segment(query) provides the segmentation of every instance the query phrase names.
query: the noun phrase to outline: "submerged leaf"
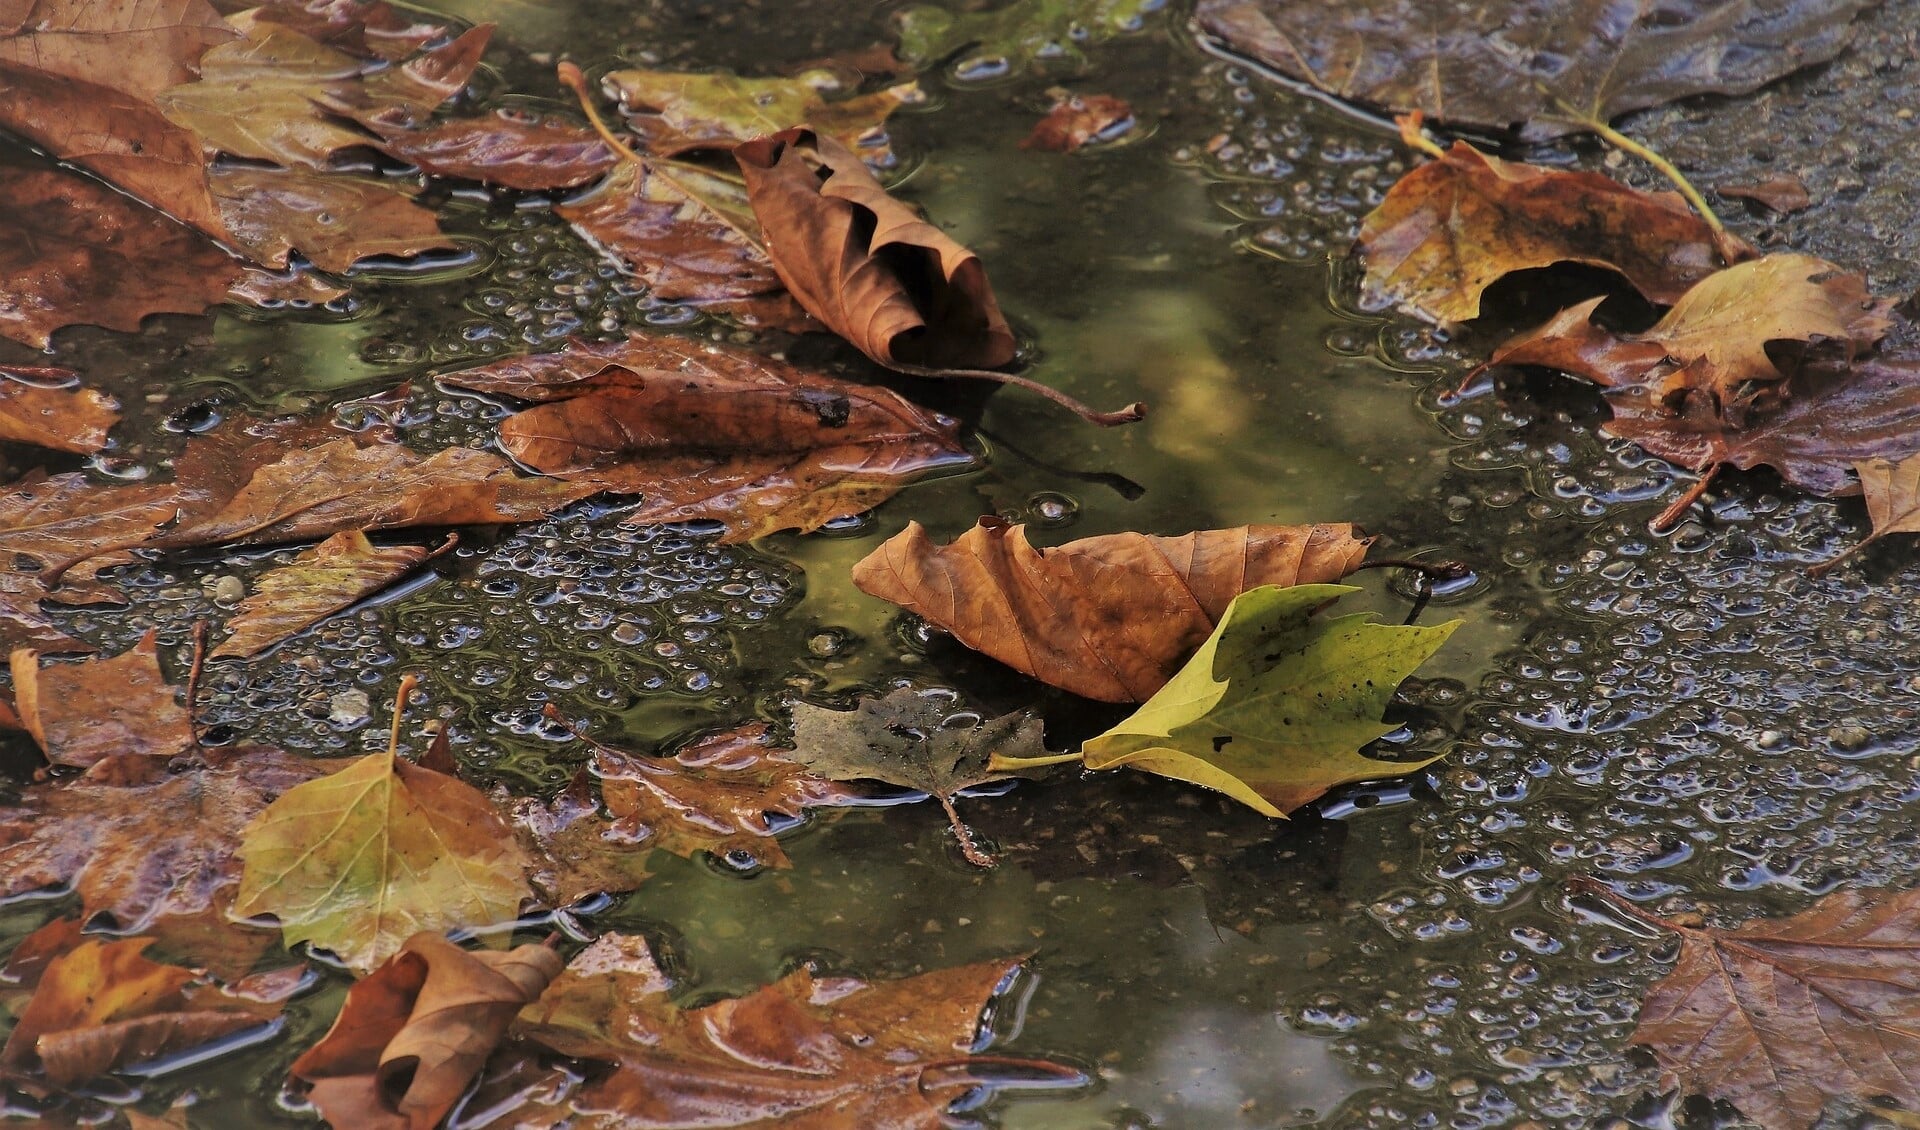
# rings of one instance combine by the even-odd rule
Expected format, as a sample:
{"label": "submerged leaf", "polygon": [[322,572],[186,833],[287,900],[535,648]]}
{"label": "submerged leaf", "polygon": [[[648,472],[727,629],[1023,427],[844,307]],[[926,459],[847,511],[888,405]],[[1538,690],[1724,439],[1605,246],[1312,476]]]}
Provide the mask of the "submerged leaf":
{"label": "submerged leaf", "polygon": [[1075,152],[1091,143],[1111,141],[1134,127],[1133,109],[1125,100],[1109,95],[1077,95],[1065,90],[1055,89],[1055,104],[1021,144],[1021,148],[1035,148],[1060,152]]}

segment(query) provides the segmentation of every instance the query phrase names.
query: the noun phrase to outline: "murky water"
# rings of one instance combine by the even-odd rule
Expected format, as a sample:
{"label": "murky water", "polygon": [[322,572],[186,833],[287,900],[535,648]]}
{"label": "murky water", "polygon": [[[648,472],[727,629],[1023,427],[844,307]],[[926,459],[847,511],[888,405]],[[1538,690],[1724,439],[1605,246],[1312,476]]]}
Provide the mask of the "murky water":
{"label": "murky water", "polygon": [[[1400,748],[1447,757],[1414,779],[1339,793],[1291,823],[1271,823],[1210,795],[1124,773],[1033,783],[961,803],[1004,864],[984,873],[961,861],[933,805],[850,810],[791,836],[792,869],[751,874],[663,857],[647,885],[583,920],[655,939],[700,998],[749,990],[808,960],[828,969],[890,976],[1009,954],[1034,953],[1013,1007],[994,1021],[1003,1049],[1081,1064],[1094,1081],[1080,1092],[1011,1093],[969,1116],[1017,1129],[1664,1125],[1719,1117],[1652,1097],[1653,1073],[1624,1050],[1639,994],[1671,952],[1567,908],[1559,883],[1582,871],[1628,882],[1635,895],[1725,921],[1796,910],[1835,885],[1910,885],[1920,873],[1919,581],[1896,546],[1816,582],[1803,569],[1860,533],[1860,507],[1798,499],[1761,475],[1729,478],[1701,518],[1662,538],[1645,530],[1675,480],[1670,468],[1596,436],[1597,398],[1539,379],[1442,407],[1439,395],[1486,347],[1352,307],[1347,240],[1405,163],[1390,135],[1195,49],[1174,9],[1068,66],[969,85],[928,74],[931,101],[895,116],[901,191],[984,257],[1003,305],[1040,359],[1032,374],[1097,404],[1151,401],[1145,424],[1095,431],[1016,391],[995,394],[980,417],[982,469],[917,486],[844,529],[723,548],[682,529],[629,530],[591,502],[534,525],[473,536],[424,579],[249,664],[210,670],[203,692],[215,734],[326,756],[375,748],[400,674],[423,677],[422,713],[449,720],[469,772],[520,791],[558,789],[587,753],[539,714],[551,702],[611,743],[652,751],[697,731],[909,680],[953,687],[990,709],[1042,706],[1056,745],[1086,735],[1109,717],[911,627],[848,582],[848,567],[912,517],[950,538],[987,512],[1025,520],[1043,544],[1122,529],[1166,533],[1251,522],[1355,521],[1382,535],[1393,557],[1426,552],[1472,562],[1480,580],[1423,613],[1469,623],[1405,694]],[[151,319],[139,335],[65,330],[55,359],[123,398],[129,415],[100,471],[133,475],[176,448],[180,426],[235,412],[318,407],[414,380],[406,432],[426,447],[487,440],[500,409],[433,386],[435,372],[626,325],[725,336],[639,294],[546,212],[461,193],[445,209],[471,250],[447,269],[372,281],[334,312]],[[481,100],[551,96],[549,57],[767,73],[886,38],[890,7],[819,2],[598,5],[466,0],[441,11],[500,23]],[[331,974],[322,990],[293,1004],[286,1038],[139,1084],[143,1110],[193,1091],[196,1127],[294,1126],[313,1119],[280,1095],[286,1065],[332,1017],[347,980]],[[114,652],[156,622],[175,661],[222,575],[252,576],[290,553],[172,557],[132,569],[133,610],[69,613],[67,627]],[[1060,81],[1131,99],[1143,126],[1128,144],[1066,157],[1016,148]],[[67,906],[44,898],[0,908],[0,942],[9,943]],[[1364,604],[1398,620],[1410,602],[1373,572]],[[38,756],[18,740],[4,747],[16,783]],[[842,357],[832,342],[793,342],[798,360]],[[1877,18],[1915,23],[1908,4]]]}

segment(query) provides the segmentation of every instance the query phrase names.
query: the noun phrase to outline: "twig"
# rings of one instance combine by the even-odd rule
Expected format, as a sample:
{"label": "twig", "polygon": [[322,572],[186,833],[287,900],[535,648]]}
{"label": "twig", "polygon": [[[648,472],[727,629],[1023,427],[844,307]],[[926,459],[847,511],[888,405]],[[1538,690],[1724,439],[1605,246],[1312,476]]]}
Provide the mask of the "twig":
{"label": "twig", "polygon": [[969,863],[984,869],[992,869],[998,862],[990,855],[979,848],[967,826],[961,818],[950,797],[945,794],[935,794],[945,811],[963,854]]}
{"label": "twig", "polygon": [[205,657],[205,645],[209,627],[203,618],[195,622],[192,635],[193,646],[185,690],[185,703],[191,746],[197,754],[203,753],[196,715],[196,705],[198,685]]}
{"label": "twig", "polygon": [[1613,910],[1642,925],[1669,932],[1684,932],[1687,928],[1653,914],[1615,892],[1611,887],[1592,876],[1583,874],[1574,876],[1566,881],[1566,887],[1571,893],[1588,895],[1605,903]]}
{"label": "twig", "polygon": [[1649,528],[1654,534],[1665,534],[1677,525],[1682,515],[1705,494],[1724,464],[1716,463],[1711,466],[1690,488],[1653,519]]}
{"label": "twig", "polygon": [[1808,569],[1808,574],[1813,577],[1822,577],[1833,568],[1850,559],[1879,540],[1880,533],[1876,530],[1864,539],[1830,559],[1815,564]]}

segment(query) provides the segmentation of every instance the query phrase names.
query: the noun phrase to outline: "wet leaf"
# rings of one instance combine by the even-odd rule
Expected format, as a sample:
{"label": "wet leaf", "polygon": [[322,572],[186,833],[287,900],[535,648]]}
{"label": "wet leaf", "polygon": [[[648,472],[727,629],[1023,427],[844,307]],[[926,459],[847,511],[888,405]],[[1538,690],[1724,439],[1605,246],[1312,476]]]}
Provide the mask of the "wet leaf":
{"label": "wet leaf", "polygon": [[421,933],[409,938],[401,950],[349,990],[341,1012],[325,1036],[290,1065],[290,1075],[312,1085],[311,1099],[328,1123],[357,1130],[432,1130],[446,1116],[502,1039],[516,1012],[536,999],[564,966],[561,957],[547,945],[523,945],[505,953],[469,952],[435,934]]}
{"label": "wet leaf", "polygon": [[1074,152],[1091,143],[1111,141],[1132,129],[1135,123],[1132,107],[1124,99],[1102,94],[1080,95],[1056,88],[1054,105],[1021,144],[1023,148],[1034,148],[1062,152]]}
{"label": "wet leaf", "polygon": [[362,57],[398,61],[408,58],[432,41],[446,37],[449,29],[434,23],[422,23],[383,0],[280,0],[234,14],[228,22],[243,28],[252,23],[270,23],[292,29],[309,38]]}
{"label": "wet leaf", "polygon": [[390,751],[362,758],[328,777],[295,786],[270,804],[245,830],[239,852],[244,867],[234,912],[242,916],[270,914],[278,918],[288,946],[305,941],[334,952],[348,966],[364,973],[386,959],[416,932],[492,925],[513,919],[531,892],[524,877],[530,863],[508,826],[483,793],[457,779],[407,762]]}
{"label": "wet leaf", "polygon": [[1782,173],[1753,184],[1717,186],[1715,191],[1721,196],[1753,201],[1777,214],[1784,215],[1804,210],[1814,203],[1804,182],[1792,173]]}
{"label": "wet leaf", "polygon": [[1895,533],[1920,533],[1920,457],[1910,456],[1897,462],[1884,459],[1872,459],[1854,464],[1872,526],[1871,535],[1841,556],[1850,556],[1887,535]]}
{"label": "wet leaf", "polygon": [[442,378],[447,385],[543,402],[501,423],[501,446],[529,468],[597,488],[642,496],[642,505],[626,519],[631,524],[709,520],[726,524],[725,541],[739,541],[784,529],[813,530],[831,519],[871,509],[918,476],[969,462],[954,421],[919,408],[889,390],[845,382],[749,352],[636,333],[623,343],[574,343],[560,353],[514,358]]}
{"label": "wet leaf", "polygon": [[107,914],[119,931],[153,936],[170,953],[229,977],[243,973],[274,940],[272,935],[229,919],[241,867],[235,854],[244,827],[276,796],[325,772],[324,764],[262,748],[225,751],[214,763],[173,772],[150,758],[137,768],[121,761],[74,780],[25,788],[16,803],[0,810],[0,893],[9,898],[60,885],[71,885],[84,919]]}
{"label": "wet leaf", "polygon": [[1158,691],[1211,632],[1236,595],[1262,585],[1311,584],[1339,580],[1361,565],[1369,542],[1346,525],[1236,527],[1168,538],[1126,533],[1084,539],[1040,551],[1028,544],[1023,527],[983,521],[948,547],[936,546],[915,522],[854,566],[854,582],[863,591],[899,605],[950,632],[960,641],[1042,681],[1087,697],[1112,702],[1142,701]]}
{"label": "wet leaf", "polygon": [[229,623],[230,637],[210,653],[210,659],[226,656],[251,657],[392,584],[429,558],[452,548],[451,540],[437,551],[418,546],[374,547],[361,530],[339,532],[294,559],[289,565],[266,572],[257,583],[255,592],[239,605]]}
{"label": "wet leaf", "polygon": [[795,750],[792,756],[814,772],[835,780],[875,780],[928,793],[940,802],[969,861],[990,866],[993,860],[978,849],[952,802],[959,791],[1008,774],[990,767],[990,758],[1027,759],[1044,758],[1043,723],[1036,715],[1016,711],[991,719],[964,708],[950,695],[901,687],[880,698],[862,698],[852,711],[834,711],[799,702],[794,706]]}
{"label": "wet leaf", "polygon": [[884,126],[896,108],[926,101],[917,83],[909,82],[871,93],[829,100],[842,86],[832,70],[811,70],[789,77],[750,78],[726,73],[689,73],[628,69],[609,72],[602,81],[609,95],[618,99],[629,124],[651,154],[670,156],[701,149],[732,149],[737,144],[794,127],[807,127],[832,138],[857,153],[873,168],[887,169],[897,162]]}
{"label": "wet leaf", "polygon": [[[63,586],[50,594],[46,586],[49,578],[72,563],[148,537],[175,512],[174,491],[170,484],[99,484],[79,471],[50,477],[35,471],[0,492],[0,649],[36,648],[44,652],[92,652],[94,648],[59,631],[40,608],[41,601],[81,591]],[[89,594],[96,601],[110,597],[103,585]]]}
{"label": "wet leaf", "polygon": [[[575,1125],[586,1128],[628,1125],[727,1127],[781,1126],[801,1130],[859,1126],[906,1130],[934,1130],[947,1124],[943,1108],[965,1091],[991,1079],[970,1067],[981,1014],[1018,961],[986,962],[871,984],[851,978],[817,978],[804,968],[745,997],[718,1001],[696,1010],[673,1005],[666,980],[641,939],[610,934],[579,953],[541,999],[522,1012],[516,1032],[563,1055],[611,1063],[613,1072],[585,1086],[574,1096]],[[976,1062],[1072,1086],[1079,1074],[1045,1061],[992,1058]]]}
{"label": "wet leaf", "polygon": [[166,682],[158,664],[157,629],[150,629],[134,647],[117,657],[41,665],[38,652],[30,649],[15,650],[10,659],[16,706],[23,722],[52,764],[86,768],[107,757],[128,754],[167,759],[193,747],[194,739],[187,710],[177,701],[175,688]]}
{"label": "wet leaf", "polygon": [[0,442],[21,443],[48,449],[83,454],[99,451],[106,446],[108,431],[120,418],[110,399],[96,390],[76,387],[78,375],[67,369],[0,366]]}
{"label": "wet leaf", "polygon": [[1867,0],[1680,0],[1624,7],[1607,0],[1546,3],[1512,0],[1440,8],[1414,0],[1367,0],[1335,5],[1309,0],[1200,0],[1196,26],[1234,51],[1339,98],[1398,113],[1416,110],[1435,120],[1504,130],[1516,126],[1531,141],[1573,132],[1636,110],[1703,93],[1741,94],[1839,53],[1851,37],[1850,19],[1869,6]]}
{"label": "wet leaf", "polygon": [[988,79],[1027,69],[1040,61],[1084,63],[1084,48],[1141,29],[1148,17],[1164,7],[1164,0],[1017,0],[988,10],[955,12],[946,7],[915,5],[897,16],[901,57],[920,66],[960,53],[950,67],[960,79]]}
{"label": "wet leaf", "polygon": [[410,163],[432,175],[473,180],[528,192],[575,187],[596,179],[616,166],[616,156],[593,131],[572,122],[509,109],[498,109],[483,117],[454,119],[413,130],[392,131],[380,147],[391,156]]}
{"label": "wet leaf", "polygon": [[1363,223],[1358,243],[1367,268],[1363,288],[1370,302],[1399,304],[1417,314],[1441,322],[1465,321],[1479,316],[1481,294],[1495,282],[1514,272],[1569,262],[1606,268],[1620,273],[1652,302],[1670,305],[1722,266],[1714,232],[1674,193],[1643,193],[1599,174],[1556,170],[1502,160],[1457,142],[1443,156],[1404,175]]}
{"label": "wet leaf", "polygon": [[[1380,625],[1364,613],[1329,619],[1314,618],[1315,611],[1355,588],[1336,585],[1255,588],[1235,598],[1217,628],[1181,671],[1127,720],[1085,743],[1080,758],[1089,770],[1127,766],[1220,791],[1271,817],[1283,816],[1343,783],[1401,774],[1425,764],[1381,761],[1361,755],[1360,748],[1394,729],[1380,719],[1400,683],[1445,643],[1460,621],[1431,628]],[[1022,768],[1014,758],[995,758],[995,768]]]}
{"label": "wet leaf", "polygon": [[1889,1097],[1910,1110],[1920,1102],[1920,891],[1841,891],[1823,896],[1810,909],[1787,918],[1753,921],[1730,930],[1685,926],[1644,911],[1593,878],[1579,877],[1570,886],[1597,897],[1636,922],[1680,935],[1680,952],[1673,970],[1645,993],[1633,1042],[1651,1047],[1662,1069],[1661,1089],[1681,1088],[1733,1104],[1743,1116],[1770,1130],[1801,1130],[1816,1123],[1829,1098]]}
{"label": "wet leaf", "polygon": [[457,246],[440,230],[435,213],[415,203],[408,190],[382,181],[342,175],[316,175],[306,171],[235,166],[218,169],[211,178],[235,244],[259,262],[283,266],[296,250],[324,271],[344,272],[366,257],[408,258],[425,251]]}
{"label": "wet leaf", "polygon": [[895,367],[994,368],[1014,360],[1016,342],[999,309],[980,260],[908,206],[890,197],[857,155],[833,139],[798,128],[742,144],[733,151],[746,178],[747,194],[766,238],[767,251],[787,288],[806,311],[879,364]]}

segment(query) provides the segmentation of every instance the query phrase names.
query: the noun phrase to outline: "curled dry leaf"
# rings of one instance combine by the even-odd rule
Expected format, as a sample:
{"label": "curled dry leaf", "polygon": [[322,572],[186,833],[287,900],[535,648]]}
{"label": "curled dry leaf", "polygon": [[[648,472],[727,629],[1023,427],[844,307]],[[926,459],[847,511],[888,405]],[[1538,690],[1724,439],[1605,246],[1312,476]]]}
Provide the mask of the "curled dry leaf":
{"label": "curled dry leaf", "polygon": [[544,402],[506,419],[500,427],[502,447],[532,469],[601,489],[643,496],[629,524],[705,520],[726,524],[725,541],[739,541],[784,529],[811,530],[834,518],[870,509],[919,476],[972,460],[958,439],[957,421],[923,410],[887,389],[855,385],[742,350],[700,346],[674,339],[635,334],[622,344],[572,344],[560,353],[512,359],[442,378],[456,387]]}
{"label": "curled dry leaf", "polygon": [[1872,528],[1869,536],[1834,558],[1815,567],[1815,572],[1824,572],[1889,534],[1900,533],[1920,533],[1920,456],[1909,456],[1897,462],[1875,458],[1856,463],[1855,468],[1865,501]]}
{"label": "curled dry leaf", "polygon": [[1837,54],[1851,38],[1850,19],[1868,6],[1867,0],[1677,0],[1623,8],[1609,0],[1510,0],[1441,7],[1414,0],[1367,0],[1330,5],[1314,0],[1201,0],[1195,19],[1200,30],[1236,51],[1341,99],[1398,112],[1418,111],[1435,120],[1497,129],[1520,128],[1527,139],[1538,140],[1608,122],[1621,114],[1704,93],[1743,93]]}
{"label": "curled dry leaf", "polygon": [[1829,1099],[1887,1097],[1912,1110],[1920,1099],[1920,892],[1838,891],[1823,897],[1810,909],[1787,918],[1753,921],[1731,930],[1692,927],[1652,915],[1593,878],[1578,877],[1569,886],[1595,897],[1635,922],[1680,935],[1680,954],[1672,971],[1645,993],[1633,1042],[1651,1047],[1662,1069],[1662,1089],[1681,1088],[1731,1103],[1744,1116],[1768,1130],[1802,1130],[1817,1123]]}
{"label": "curled dry leaf", "polygon": [[262,575],[253,594],[240,604],[229,624],[230,636],[209,657],[251,657],[388,586],[425,561],[452,548],[453,538],[436,550],[415,546],[373,547],[363,530],[350,530],[333,535],[284,566]]}
{"label": "curled dry leaf", "polygon": [[1017,343],[999,310],[980,260],[908,206],[890,197],[857,155],[838,142],[809,129],[793,129],[742,144],[733,151],[746,179],[748,196],[766,239],[767,251],[783,282],[805,310],[879,364],[890,366],[991,369],[1012,361]]}
{"label": "curled dry leaf", "polygon": [[854,582],[863,591],[902,606],[955,635],[962,643],[1049,684],[1104,702],[1139,702],[1156,693],[1215,627],[1235,596],[1261,585],[1311,584],[1339,580],[1361,565],[1370,542],[1345,525],[1251,526],[1166,537],[1127,533],[1083,539],[1052,549],[1034,550],[1021,527],[984,521],[948,547],[935,546],[916,521],[854,566]]}
{"label": "curled dry leaf", "polygon": [[1091,143],[1111,141],[1132,129],[1135,123],[1132,107],[1125,100],[1109,95],[1079,95],[1057,88],[1050,92],[1055,98],[1055,104],[1021,144],[1021,148],[1034,148],[1062,152],[1074,152]]}
{"label": "curled dry leaf", "polygon": [[1372,301],[1394,303],[1441,323],[1464,321],[1479,316],[1481,294],[1495,282],[1513,272],[1571,262],[1616,270],[1652,302],[1675,303],[1693,286],[1720,269],[1720,238],[1674,193],[1642,193],[1599,174],[1548,169],[1489,156],[1464,143],[1454,143],[1443,156],[1402,177],[1363,222],[1358,244],[1366,265],[1363,289]]}
{"label": "curled dry leaf", "polygon": [[98,451],[106,446],[108,430],[120,419],[110,399],[96,390],[74,387],[78,375],[66,369],[0,366],[0,442],[22,443],[53,450],[84,454]]}
{"label": "curled dry leaf", "polygon": [[542,191],[580,186],[601,176],[617,164],[614,153],[595,133],[573,122],[512,109],[498,109],[483,117],[446,120],[420,129],[392,131],[380,145],[385,152],[432,175],[473,180],[524,191]]}
{"label": "curled dry leaf", "polygon": [[150,629],[132,649],[116,657],[41,666],[39,653],[31,649],[15,650],[10,659],[16,706],[23,723],[53,764],[86,768],[107,757],[130,754],[164,759],[188,751],[195,743],[189,716],[160,670],[157,652],[157,629]]}
{"label": "curled dry leaf", "polygon": [[899,107],[926,101],[918,84],[911,81],[867,94],[828,100],[842,85],[832,70],[814,69],[789,77],[748,78],[728,73],[682,73],[624,68],[608,73],[603,80],[606,92],[620,102],[623,113],[649,153],[666,156],[704,149],[730,150],[740,143],[795,127],[807,127],[827,135],[859,154],[872,167],[886,169],[897,163],[885,128],[888,117]]}
{"label": "curled dry leaf", "polygon": [[357,1130],[430,1130],[440,1124],[503,1038],[516,1013],[539,997],[565,964],[557,952],[545,945],[523,945],[505,953],[470,952],[430,932],[411,936],[399,952],[349,989],[342,1010],[325,1036],[292,1063],[289,1074],[312,1085],[311,1099],[328,1123]]}

